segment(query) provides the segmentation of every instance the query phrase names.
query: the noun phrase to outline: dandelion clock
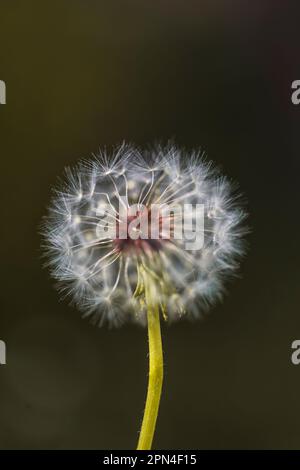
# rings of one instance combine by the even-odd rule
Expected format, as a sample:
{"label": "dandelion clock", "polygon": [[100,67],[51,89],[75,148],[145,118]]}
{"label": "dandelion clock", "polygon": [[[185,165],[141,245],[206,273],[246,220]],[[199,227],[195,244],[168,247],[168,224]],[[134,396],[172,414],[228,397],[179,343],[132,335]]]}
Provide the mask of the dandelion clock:
{"label": "dandelion clock", "polygon": [[120,326],[126,322],[134,322],[147,327],[149,344],[149,374],[146,404],[137,449],[151,449],[157,419],[163,379],[163,359],[160,323],[199,318],[217,301],[221,299],[224,292],[224,282],[236,272],[243,249],[242,237],[245,231],[242,223],[245,217],[243,209],[239,207],[239,199],[228,180],[219,174],[212,164],[204,161],[199,151],[189,153],[172,145],[165,147],[156,146],[152,150],[143,152],[132,146],[123,144],[110,154],[101,152],[90,160],[82,161],[73,169],[66,169],[65,178],[54,191],[53,198],[44,222],[43,232],[48,264],[62,291],[70,295],[77,306],[90,321],[96,325]]}

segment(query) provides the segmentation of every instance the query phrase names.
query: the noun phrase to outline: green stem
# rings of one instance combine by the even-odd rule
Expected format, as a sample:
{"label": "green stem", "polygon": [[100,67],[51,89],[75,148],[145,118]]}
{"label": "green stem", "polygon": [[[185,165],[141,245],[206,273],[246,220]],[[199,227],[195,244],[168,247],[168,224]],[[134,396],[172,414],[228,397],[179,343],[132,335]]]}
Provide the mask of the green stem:
{"label": "green stem", "polygon": [[151,450],[159,407],[163,380],[163,356],[161,335],[160,322],[159,306],[155,297],[155,290],[153,287],[153,280],[149,279],[149,274],[144,273],[145,299],[147,307],[148,337],[149,341],[149,371],[148,388],[145,408],[143,420],[138,443],[137,450]]}

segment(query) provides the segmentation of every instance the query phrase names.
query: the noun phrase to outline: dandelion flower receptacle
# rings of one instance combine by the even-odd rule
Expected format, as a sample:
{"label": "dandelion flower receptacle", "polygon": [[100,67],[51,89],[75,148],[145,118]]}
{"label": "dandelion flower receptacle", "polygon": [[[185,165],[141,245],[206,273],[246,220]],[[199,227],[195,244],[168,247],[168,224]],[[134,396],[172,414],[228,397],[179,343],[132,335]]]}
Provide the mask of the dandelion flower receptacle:
{"label": "dandelion flower receptacle", "polygon": [[232,190],[231,184],[211,164],[204,161],[199,152],[188,153],[171,144],[165,147],[156,146],[152,151],[142,152],[130,145],[123,144],[110,155],[104,152],[90,160],[80,162],[73,170],[67,169],[64,181],[55,190],[43,230],[49,266],[62,291],[70,294],[78,308],[95,324],[100,326],[105,323],[117,326],[129,321],[148,326],[149,352],[149,378],[146,405],[137,449],[151,449],[163,381],[163,359],[160,326],[160,320],[170,322],[183,318],[198,318],[213,304],[222,297],[224,290],[224,281],[236,271],[243,249],[243,227],[241,223],[245,217],[245,212],[239,206],[239,199]]}

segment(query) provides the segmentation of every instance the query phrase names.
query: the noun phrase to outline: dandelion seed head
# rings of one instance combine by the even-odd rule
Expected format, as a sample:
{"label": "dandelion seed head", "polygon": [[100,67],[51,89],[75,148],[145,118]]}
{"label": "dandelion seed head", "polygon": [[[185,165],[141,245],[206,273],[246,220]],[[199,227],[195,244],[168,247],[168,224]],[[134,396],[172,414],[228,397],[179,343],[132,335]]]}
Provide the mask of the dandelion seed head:
{"label": "dandelion seed head", "polygon": [[[243,238],[245,231],[243,224],[246,214],[239,204],[239,199],[230,182],[218,173],[211,163],[206,162],[200,152],[187,152],[173,145],[157,146],[152,150],[143,152],[130,145],[123,144],[114,150],[111,155],[102,150],[90,160],[82,161],[74,169],[66,168],[64,181],[54,192],[48,214],[45,218],[43,229],[48,264],[62,291],[70,295],[85,317],[89,317],[93,323],[100,326],[106,322],[115,326],[131,320],[144,325],[146,321],[144,296],[136,296],[139,283],[139,266],[149,269],[156,280],[155,300],[160,307],[165,319],[172,321],[185,317],[198,318],[223,297],[225,280],[236,272],[244,249]],[[197,230],[202,233],[203,242],[200,248],[187,249],[188,243]],[[177,229],[182,226],[182,214],[184,214],[184,237],[176,238]],[[203,227],[197,228],[197,217],[203,212]],[[126,216],[125,237],[121,235],[124,212]],[[140,222],[144,216],[144,225],[142,230]],[[157,222],[155,233],[153,219]]]}

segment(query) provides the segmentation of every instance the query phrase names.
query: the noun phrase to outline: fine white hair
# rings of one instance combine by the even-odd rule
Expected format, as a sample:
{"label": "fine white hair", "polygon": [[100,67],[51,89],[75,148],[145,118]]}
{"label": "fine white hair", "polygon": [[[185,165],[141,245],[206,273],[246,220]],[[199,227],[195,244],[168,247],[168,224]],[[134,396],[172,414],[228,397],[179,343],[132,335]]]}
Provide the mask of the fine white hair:
{"label": "fine white hair", "polygon": [[[101,151],[91,159],[79,162],[73,169],[67,168],[64,178],[54,190],[52,201],[42,229],[48,265],[61,290],[70,295],[77,305],[92,322],[99,325],[107,322],[111,325],[120,325],[129,319],[145,325],[145,311],[134,297],[138,279],[138,266],[140,259],[152,270],[162,288],[157,290],[157,300],[167,321],[173,321],[181,317],[198,318],[212,305],[223,297],[224,282],[235,274],[244,251],[243,236],[246,230],[243,223],[246,215],[240,204],[240,198],[230,181],[219,173],[210,162],[205,161],[200,151],[188,152],[173,145],[155,146],[152,150],[142,151],[133,146],[124,143],[112,152]],[[204,207],[203,243],[200,249],[187,250],[185,239],[166,239],[158,241],[153,250],[150,239],[145,250],[139,246],[135,251],[134,242],[130,250],[112,238],[99,235],[99,228],[118,222],[120,202],[128,207],[135,204],[148,206],[157,203],[170,207],[199,204]],[[193,225],[195,215],[191,209],[189,224]],[[176,217],[172,218],[172,225],[176,229]]]}

